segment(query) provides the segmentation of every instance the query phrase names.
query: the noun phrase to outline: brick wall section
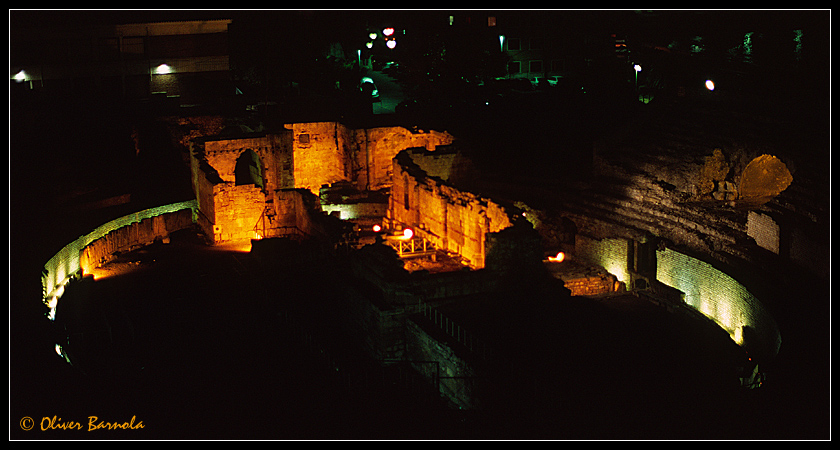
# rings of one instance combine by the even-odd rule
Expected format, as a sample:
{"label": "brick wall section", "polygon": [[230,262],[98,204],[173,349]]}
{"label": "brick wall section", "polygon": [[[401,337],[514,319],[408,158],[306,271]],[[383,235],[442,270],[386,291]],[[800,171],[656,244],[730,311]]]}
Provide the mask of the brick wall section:
{"label": "brick wall section", "polygon": [[757,245],[779,255],[780,249],[779,242],[780,236],[780,226],[775,222],[771,216],[753,211],[749,211],[747,218],[747,235],[755,240]]}
{"label": "brick wall section", "polygon": [[429,176],[414,160],[432,157],[431,153],[423,149],[411,149],[400,153],[393,160],[394,183],[391,189],[388,220],[418,229],[417,233],[430,240],[436,248],[457,253],[475,268],[483,268],[485,264],[485,233],[497,232],[512,225],[508,212],[500,205],[490,200],[458,189],[447,184],[441,179]]}
{"label": "brick wall section", "polygon": [[657,266],[656,279],[666,285],[685,293],[684,302],[714,321],[733,336],[745,327],[749,327],[758,334],[754,341],[744,342],[745,347],[763,355],[775,356],[781,343],[781,339],[777,325],[755,296],[748,292],[746,288],[728,275],[715,268],[710,264],[672,249],[657,251]]}
{"label": "brick wall section", "polygon": [[594,296],[614,292],[614,279],[608,276],[592,276],[594,277],[577,278],[564,281],[564,286],[570,290],[572,296]]}
{"label": "brick wall section", "polygon": [[626,239],[614,238],[616,239],[595,239],[582,235],[577,235],[575,239],[575,258],[592,263],[605,269],[619,280],[627,285],[631,285],[630,274],[628,267],[630,245],[630,241]]}

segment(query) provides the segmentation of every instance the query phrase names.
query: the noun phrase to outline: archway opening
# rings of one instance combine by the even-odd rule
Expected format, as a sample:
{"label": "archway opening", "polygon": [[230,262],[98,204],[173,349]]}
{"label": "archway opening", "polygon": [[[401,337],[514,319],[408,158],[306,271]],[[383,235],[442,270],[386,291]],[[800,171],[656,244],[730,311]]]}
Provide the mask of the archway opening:
{"label": "archway opening", "polygon": [[264,189],[263,168],[259,157],[252,149],[246,149],[238,158],[234,169],[235,185],[247,185],[252,184]]}

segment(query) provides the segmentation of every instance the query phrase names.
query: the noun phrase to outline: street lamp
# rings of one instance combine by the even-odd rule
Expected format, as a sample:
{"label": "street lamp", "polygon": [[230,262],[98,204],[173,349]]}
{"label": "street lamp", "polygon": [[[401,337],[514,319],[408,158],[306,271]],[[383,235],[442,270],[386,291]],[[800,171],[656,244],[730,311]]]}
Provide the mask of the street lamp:
{"label": "street lamp", "polygon": [[705,82],[705,86],[709,91],[713,91],[715,87],[713,81],[709,79],[708,78]]}
{"label": "street lamp", "polygon": [[638,89],[638,74],[642,69],[640,65],[638,64],[634,64],[633,69],[634,69],[635,79],[635,87],[637,91]]}

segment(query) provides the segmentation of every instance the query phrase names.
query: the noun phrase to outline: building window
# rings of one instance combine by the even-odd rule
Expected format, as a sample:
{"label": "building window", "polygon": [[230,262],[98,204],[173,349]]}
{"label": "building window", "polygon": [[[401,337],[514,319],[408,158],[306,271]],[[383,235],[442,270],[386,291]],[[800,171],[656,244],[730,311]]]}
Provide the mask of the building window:
{"label": "building window", "polygon": [[517,74],[521,72],[521,62],[517,61],[512,61],[508,63],[508,73],[511,74]]}
{"label": "building window", "polygon": [[310,143],[310,135],[307,133],[303,133],[299,135],[299,143],[305,145],[311,144]]}
{"label": "building window", "polygon": [[496,18],[493,16],[488,16],[488,27],[494,27],[496,24]]}
{"label": "building window", "polygon": [[508,38],[507,43],[507,48],[509,51],[516,50],[520,50],[521,48],[521,39],[519,38]]}
{"label": "building window", "polygon": [[540,60],[534,60],[529,62],[529,72],[543,72],[543,62]]}

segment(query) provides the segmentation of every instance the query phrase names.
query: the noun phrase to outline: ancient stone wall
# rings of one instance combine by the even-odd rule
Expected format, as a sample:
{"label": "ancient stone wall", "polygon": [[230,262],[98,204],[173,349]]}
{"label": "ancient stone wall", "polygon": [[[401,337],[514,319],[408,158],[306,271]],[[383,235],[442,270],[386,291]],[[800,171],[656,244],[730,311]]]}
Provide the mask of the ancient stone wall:
{"label": "ancient stone wall", "polygon": [[340,181],[353,179],[353,157],[356,147],[350,132],[345,126],[335,122],[312,122],[287,125],[292,131],[294,187],[307,189],[317,194],[322,185],[328,185]]}
{"label": "ancient stone wall", "polygon": [[149,217],[114,230],[92,242],[83,249],[79,258],[79,264],[83,273],[89,273],[92,269],[112,261],[118,255],[152,243],[159,239],[166,241],[170,233],[190,227],[194,223],[192,209],[183,209],[178,211],[166,213],[156,216]]}
{"label": "ancient stone wall", "polygon": [[360,169],[358,180],[361,188],[375,190],[391,186],[393,175],[393,158],[402,150],[415,147],[421,147],[431,151],[439,146],[448,145],[454,141],[454,137],[447,133],[432,131],[424,132],[420,131],[416,132],[400,127],[380,127],[356,131],[356,140],[359,144],[360,150],[357,155],[357,165]]}
{"label": "ancient stone wall", "polygon": [[262,221],[265,208],[265,195],[262,189],[253,185],[237,185],[229,183],[220,183],[213,186],[213,194],[215,215],[211,218],[213,225],[213,242],[218,243],[253,239],[263,237],[257,233],[264,229]]}
{"label": "ancient stone wall", "polygon": [[747,219],[747,233],[749,237],[753,238],[758,246],[779,254],[780,246],[779,225],[775,222],[771,216],[753,211],[749,211]]}
{"label": "ancient stone wall", "polygon": [[[78,273],[82,269],[81,256],[84,249],[93,242],[114,231],[152,217],[184,210],[193,211],[197,209],[197,202],[193,201],[181,202],[144,210],[115,219],[104,224],[87,234],[78,238],[61,249],[45,264],[42,279],[42,286],[45,297],[43,301],[47,302],[55,295],[55,291],[71,277]],[[167,232],[176,231],[167,228]]]}
{"label": "ancient stone wall", "polygon": [[482,268],[485,264],[485,234],[499,231],[512,225],[508,212],[499,204],[471,193],[462,191],[447,184],[441,179],[430,176],[413,161],[425,157],[431,157],[431,152],[421,149],[412,149],[400,153],[393,161],[393,184],[390,198],[388,219],[392,222],[415,228],[437,248],[459,254],[473,267]]}
{"label": "ancient stone wall", "polygon": [[[656,279],[666,285],[681,291],[684,295],[684,302],[711,319],[728,332],[739,345],[743,345],[757,355],[774,358],[779,349],[781,338],[776,323],[755,296],[733,278],[706,262],[671,249],[667,248],[657,251],[657,264]],[[744,328],[749,328],[757,333],[757,339],[745,341]]]}
{"label": "ancient stone wall", "polygon": [[632,281],[629,266],[630,240],[619,238],[604,239],[598,240],[582,235],[578,235],[575,239],[575,258],[592,263],[597,266],[602,267],[626,285],[631,285]]}

